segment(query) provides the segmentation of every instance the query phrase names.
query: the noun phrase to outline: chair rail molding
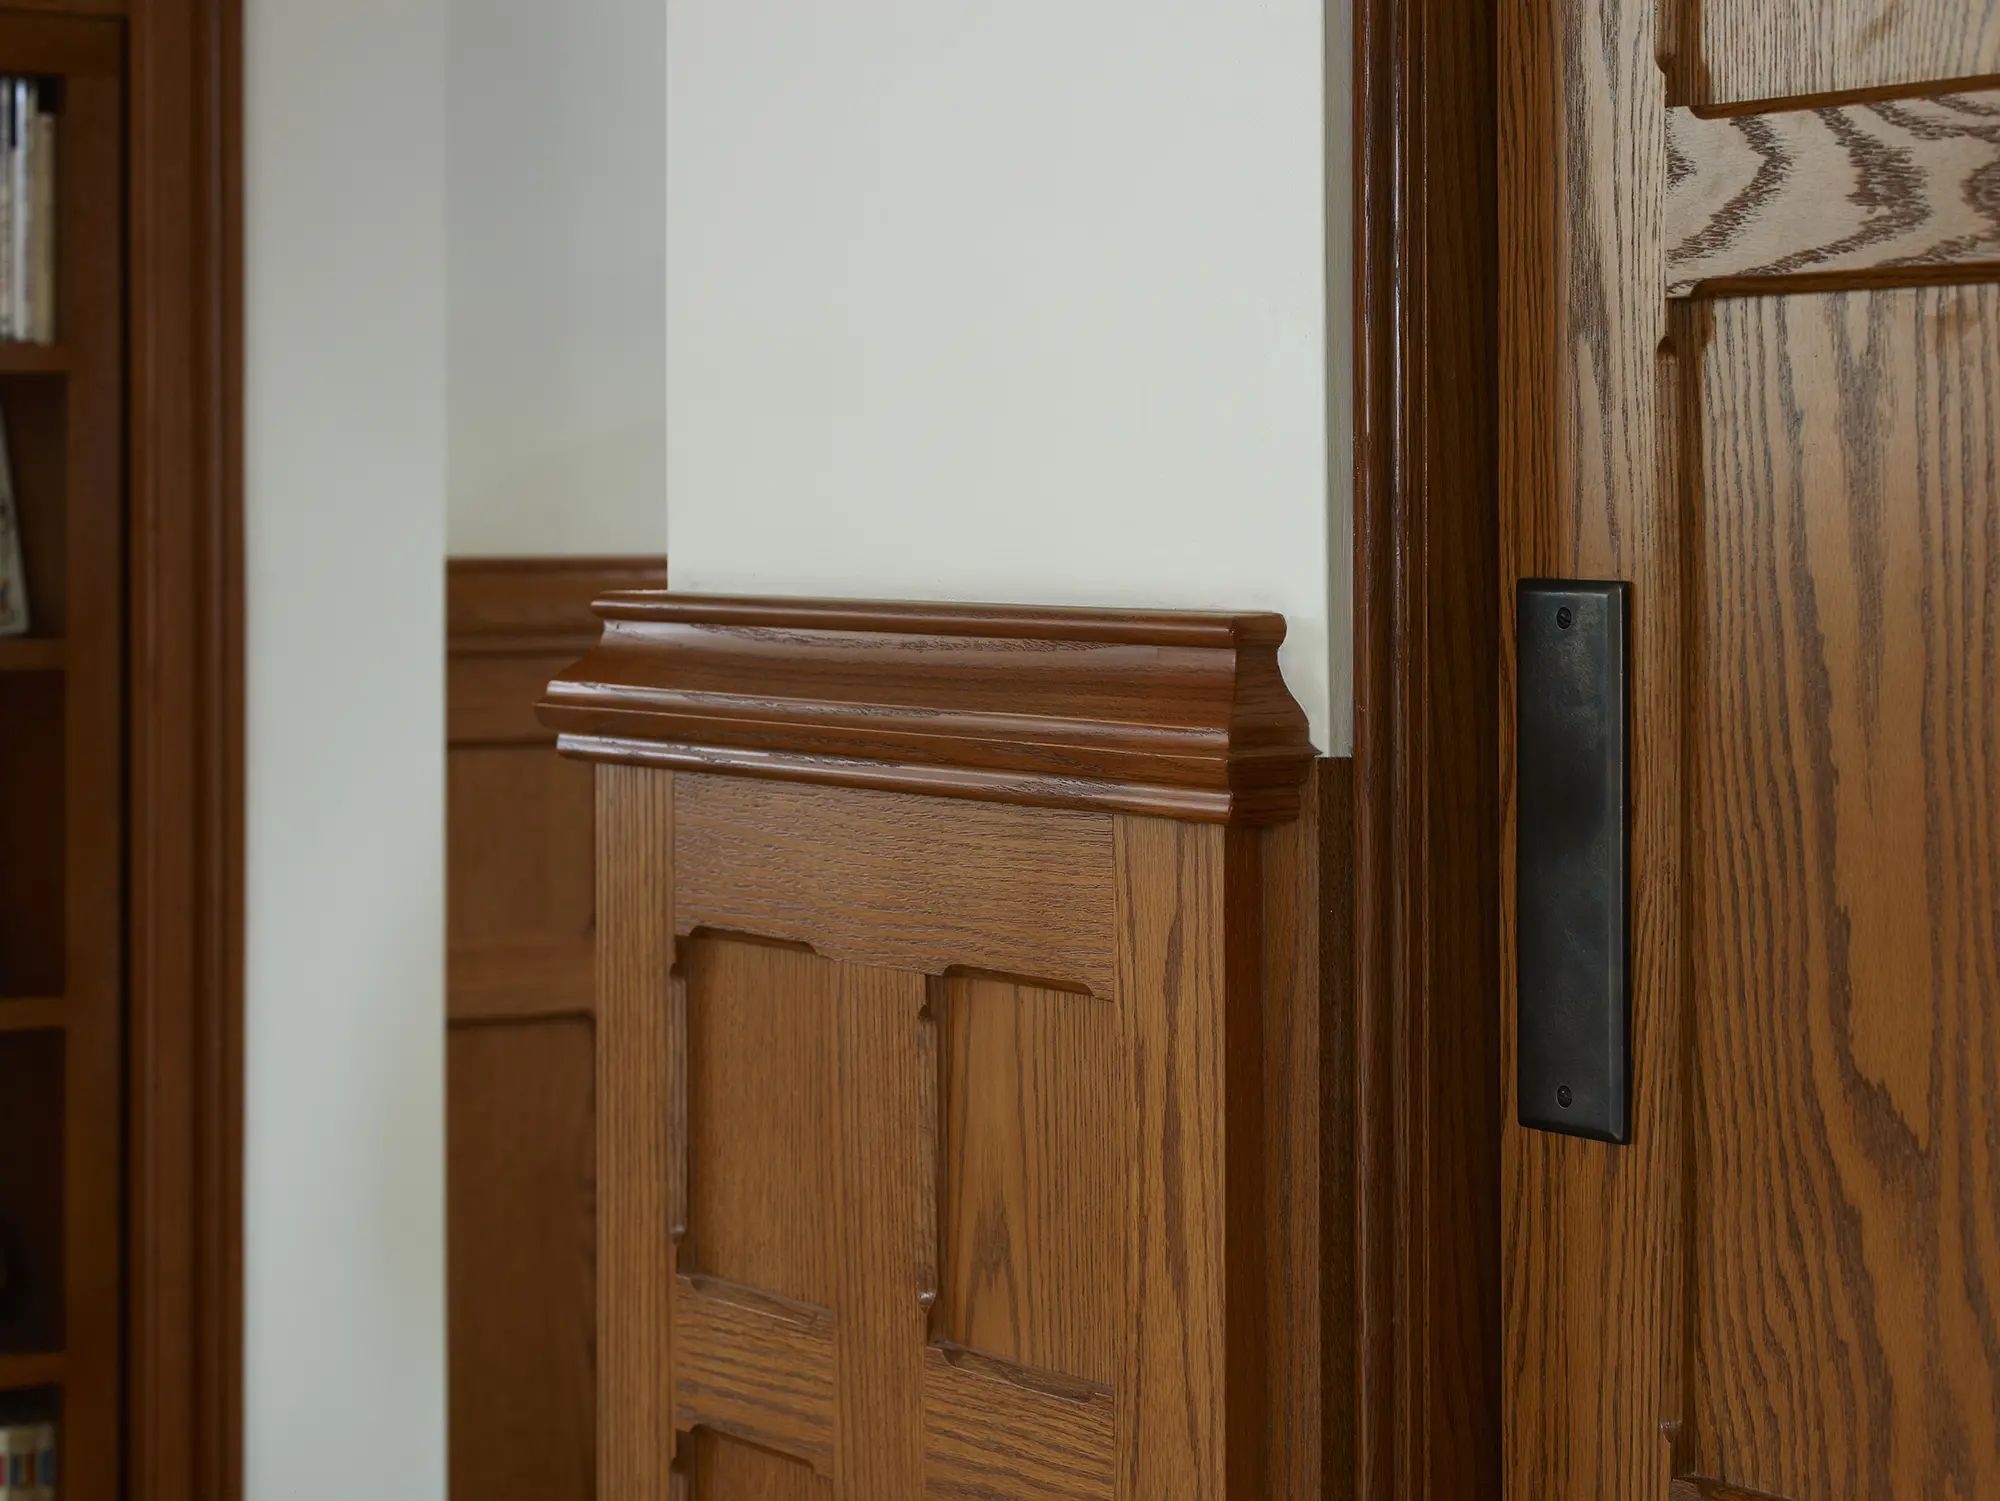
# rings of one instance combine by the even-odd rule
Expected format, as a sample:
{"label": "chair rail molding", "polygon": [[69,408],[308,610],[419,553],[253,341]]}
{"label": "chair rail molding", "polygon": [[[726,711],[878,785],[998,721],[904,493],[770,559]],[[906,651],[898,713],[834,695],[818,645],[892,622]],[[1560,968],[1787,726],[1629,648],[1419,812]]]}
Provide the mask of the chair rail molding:
{"label": "chair rail molding", "polygon": [[1152,612],[631,593],[610,594],[595,607],[606,625],[598,646],[551,686],[540,710],[567,753],[591,759],[1043,806],[1148,813],[1207,822],[1269,824],[1295,817],[1313,751],[1304,713],[1285,687],[1276,659],[1286,626],[1278,615]]}

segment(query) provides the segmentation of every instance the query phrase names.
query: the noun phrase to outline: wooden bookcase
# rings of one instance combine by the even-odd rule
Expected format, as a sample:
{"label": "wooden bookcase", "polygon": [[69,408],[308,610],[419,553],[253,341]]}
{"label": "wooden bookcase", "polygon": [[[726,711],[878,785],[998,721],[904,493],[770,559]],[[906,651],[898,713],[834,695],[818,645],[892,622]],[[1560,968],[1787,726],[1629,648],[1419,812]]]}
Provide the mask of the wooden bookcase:
{"label": "wooden bookcase", "polygon": [[73,1501],[108,1501],[119,1494],[122,1402],[125,896],[125,583],[124,26],[119,19],[0,10],[0,72],[61,78],[58,132],[58,342],[50,346],[0,343],[0,413],[4,413],[28,576],[32,635],[0,641],[0,1255],[0,1419],[56,1417],[62,1427],[63,1495]]}

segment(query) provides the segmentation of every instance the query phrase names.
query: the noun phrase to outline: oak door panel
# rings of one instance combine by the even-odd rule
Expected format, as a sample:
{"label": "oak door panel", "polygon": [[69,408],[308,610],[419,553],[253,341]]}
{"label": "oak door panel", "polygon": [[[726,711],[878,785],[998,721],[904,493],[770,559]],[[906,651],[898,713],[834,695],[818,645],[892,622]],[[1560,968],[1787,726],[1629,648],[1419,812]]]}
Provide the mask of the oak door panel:
{"label": "oak door panel", "polygon": [[[1719,103],[1966,78],[2000,71],[2000,12],[1983,0],[1702,0],[1687,12],[1698,17],[1705,97],[1692,102]],[[1676,0],[1662,0],[1671,11]]]}
{"label": "oak door panel", "polygon": [[2000,288],[1967,286],[1729,301],[1715,305],[1703,366],[1703,473],[1695,797],[1694,1052],[1692,1370],[1686,1463],[1695,1472],[1782,1497],[1986,1495],[2000,1493],[2000,966]]}
{"label": "oak door panel", "polygon": [[448,1221],[450,1326],[453,1332],[450,1413],[453,1491],[465,1497],[584,1498],[593,1494],[595,1467],[593,1278],[595,1147],[592,1077],[594,1038],[587,1019],[465,1028],[452,1033],[448,1050]]}

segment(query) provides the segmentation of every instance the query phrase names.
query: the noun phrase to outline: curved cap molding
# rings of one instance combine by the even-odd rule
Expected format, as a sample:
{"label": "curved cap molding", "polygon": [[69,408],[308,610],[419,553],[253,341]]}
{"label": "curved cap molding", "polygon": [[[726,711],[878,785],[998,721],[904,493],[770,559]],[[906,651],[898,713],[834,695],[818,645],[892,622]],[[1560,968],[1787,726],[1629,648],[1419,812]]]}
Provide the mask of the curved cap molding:
{"label": "curved cap molding", "polygon": [[593,606],[605,625],[597,646],[550,685],[538,712],[567,754],[590,759],[1033,805],[1137,812],[1216,822],[1267,823],[1294,817],[1312,748],[1305,715],[1285,686],[1276,659],[1286,626],[1280,615],[859,602],[632,592],[608,595]]}

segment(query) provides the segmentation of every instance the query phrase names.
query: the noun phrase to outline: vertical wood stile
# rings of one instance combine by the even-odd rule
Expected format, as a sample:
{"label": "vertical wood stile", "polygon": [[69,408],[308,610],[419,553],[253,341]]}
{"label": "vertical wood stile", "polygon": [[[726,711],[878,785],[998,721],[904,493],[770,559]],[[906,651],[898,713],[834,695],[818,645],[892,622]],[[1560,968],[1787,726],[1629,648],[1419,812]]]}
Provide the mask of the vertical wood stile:
{"label": "vertical wood stile", "polygon": [[[1660,353],[1667,334],[1663,232],[1666,82],[1658,54],[1678,46],[1678,27],[1659,25],[1656,0],[1557,1],[1502,7],[1501,279],[1512,301],[1502,322],[1502,765],[1506,836],[1502,859],[1503,1068],[1507,1100],[1503,1138],[1504,1495],[1511,1501],[1665,1501],[1671,1452],[1662,1424],[1679,1411],[1674,1348],[1680,1339],[1679,1084],[1684,975],[1680,958],[1681,676],[1680,546],[1665,398],[1674,374]],[[1632,1144],[1622,1148],[1522,1129],[1514,1124],[1513,583],[1523,575],[1623,579],[1632,582]]]}
{"label": "vertical wood stile", "polygon": [[597,1040],[598,1100],[599,1494],[608,1501],[651,1501],[667,1492],[674,1449],[669,1347],[675,1258],[670,1222],[669,974],[673,959],[672,773],[607,765],[597,771],[599,955]]}
{"label": "vertical wood stile", "polygon": [[1345,948],[1330,948],[1333,875],[1328,823],[1336,808],[1352,803],[1344,762],[1322,761],[1309,782],[1298,819],[1262,831],[1262,884],[1267,916],[1262,925],[1262,1080],[1266,1143],[1264,1183],[1266,1303],[1270,1342],[1269,1481],[1274,1497],[1318,1498],[1325,1494],[1328,1367],[1351,1379],[1351,1366],[1323,1335],[1323,1308],[1340,1305],[1326,1287],[1326,1264],[1338,1258],[1343,1279],[1352,1273],[1345,1247],[1337,1243],[1343,1227],[1326,1198],[1324,1134],[1330,1118],[1342,1116],[1342,1101],[1328,1098],[1328,1030],[1336,1011],[1327,1005],[1326,985],[1338,974]]}
{"label": "vertical wood stile", "polygon": [[[1261,1175],[1249,1167],[1262,1135],[1253,1110],[1231,1120],[1226,1109],[1232,1072],[1261,1068],[1261,1030],[1257,1025],[1255,835],[1185,823],[1123,816],[1116,834],[1116,958],[1127,1077],[1124,1346],[1116,1385],[1118,1453],[1115,1495],[1122,1501],[1193,1501],[1261,1497],[1264,1458],[1262,1262],[1252,1254],[1262,1239]],[[1233,915],[1241,923],[1237,964],[1231,964],[1227,925]],[[1253,987],[1232,1009],[1231,983]],[[1232,1193],[1231,1169],[1243,1172]]]}
{"label": "vertical wood stile", "polygon": [[926,1113],[920,1021],[927,1000],[924,976],[885,968],[841,964],[836,1025],[836,1141],[838,1269],[835,1329],[835,1491],[845,1501],[921,1501],[924,1461],[923,1360],[927,1315],[920,1302],[931,1237],[923,1228]]}

